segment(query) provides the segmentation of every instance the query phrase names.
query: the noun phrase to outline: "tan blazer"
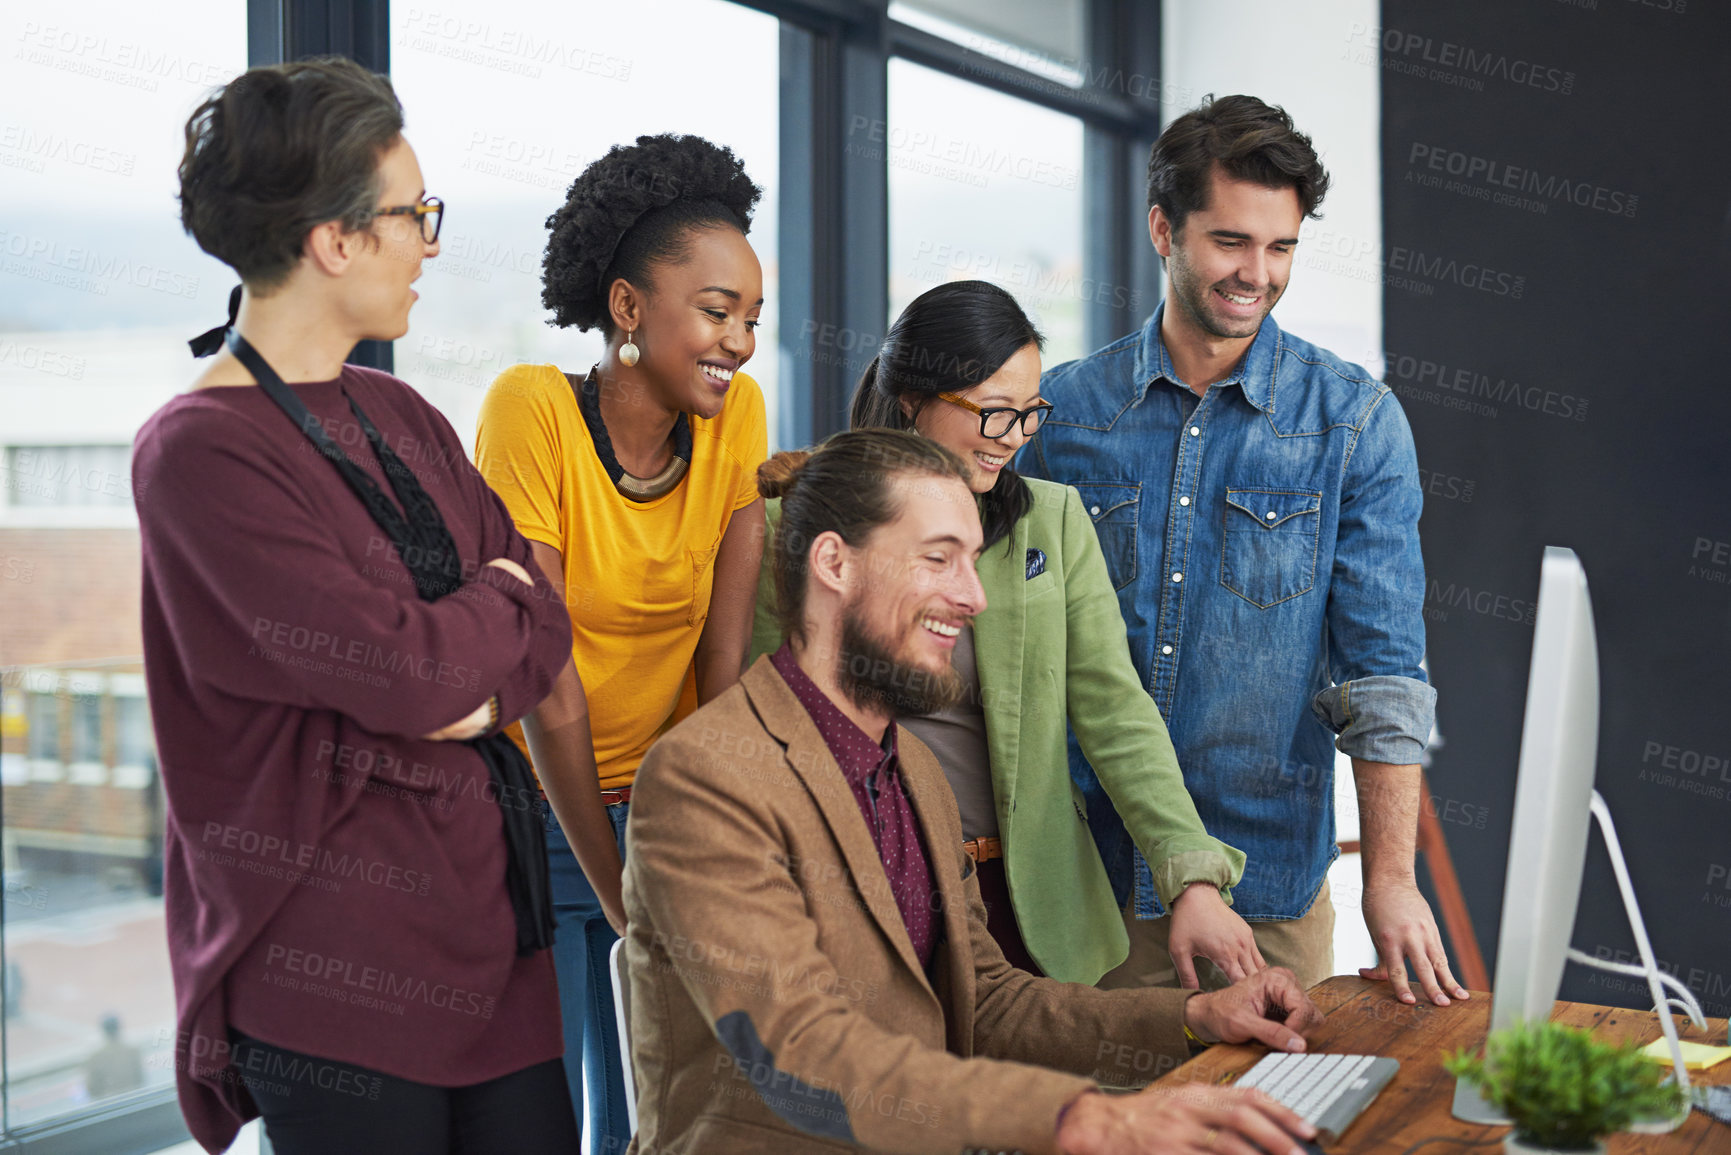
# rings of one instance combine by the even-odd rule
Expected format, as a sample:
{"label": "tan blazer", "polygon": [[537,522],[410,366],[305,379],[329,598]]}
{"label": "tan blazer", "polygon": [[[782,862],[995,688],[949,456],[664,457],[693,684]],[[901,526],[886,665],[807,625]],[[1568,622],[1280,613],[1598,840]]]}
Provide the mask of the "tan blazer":
{"label": "tan blazer", "polygon": [[990,936],[951,792],[931,752],[904,729],[897,731],[903,778],[932,863],[942,932],[929,978],[919,965],[868,828],[842,773],[805,709],[766,657],[751,666],[739,684],[668,732],[648,753],[634,784],[625,875],[631,1037],[640,1104],[636,1151],[645,1153],[822,1152],[857,1150],[953,1155],[966,1149],[1052,1151],[1059,1109],[1096,1080],[1123,1085],[1144,1082],[1185,1058],[1181,991],[1107,991],[1030,976],[1009,966]]}

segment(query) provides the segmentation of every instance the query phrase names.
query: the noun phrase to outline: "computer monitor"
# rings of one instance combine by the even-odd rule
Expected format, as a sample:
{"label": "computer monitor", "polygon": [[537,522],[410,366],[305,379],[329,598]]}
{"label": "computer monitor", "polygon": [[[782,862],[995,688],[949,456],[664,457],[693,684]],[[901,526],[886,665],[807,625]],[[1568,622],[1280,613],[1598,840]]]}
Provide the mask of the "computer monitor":
{"label": "computer monitor", "polygon": [[[1568,549],[1547,546],[1543,559],[1498,944],[1490,1029],[1494,1032],[1523,1020],[1547,1020],[1559,988],[1576,913],[1583,874],[1597,751],[1599,704],[1597,647],[1585,573],[1576,555]],[[1498,1114],[1466,1082],[1456,1083],[1455,1116],[1481,1122],[1499,1122]]]}
{"label": "computer monitor", "polygon": [[1495,975],[1491,1031],[1525,1020],[1547,1019],[1557,996],[1576,915],[1590,827],[1599,727],[1599,670],[1592,609],[1584,570],[1572,550],[1547,546],[1542,563],[1537,618],[1529,677]]}
{"label": "computer monitor", "polygon": [[[1594,960],[1569,948],[1583,877],[1589,825],[1599,819],[1645,966],[1616,969],[1646,975],[1657,1005],[1665,1006],[1658,973],[1607,809],[1594,791],[1599,715],[1598,651],[1586,576],[1578,558],[1571,550],[1547,546],[1543,558],[1498,945],[1490,1028],[1494,1032],[1523,1021],[1548,1020],[1569,958],[1594,965]],[[1508,1123],[1466,1081],[1457,1081],[1453,1112],[1457,1118],[1476,1123]],[[1669,1014],[1661,1014],[1681,1082],[1687,1086]]]}

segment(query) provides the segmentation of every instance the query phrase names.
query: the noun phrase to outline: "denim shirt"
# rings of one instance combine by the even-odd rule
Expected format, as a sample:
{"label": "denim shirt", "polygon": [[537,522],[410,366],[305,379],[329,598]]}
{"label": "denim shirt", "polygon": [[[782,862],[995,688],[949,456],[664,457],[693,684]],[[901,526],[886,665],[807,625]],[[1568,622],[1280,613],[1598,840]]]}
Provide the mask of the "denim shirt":
{"label": "denim shirt", "polygon": [[[1431,729],[1435,695],[1424,674],[1423,571],[1417,527],[1422,501],[1412,434],[1396,398],[1364,370],[1264,322],[1235,372],[1199,398],[1178,380],[1160,335],[1163,305],[1138,333],[1045,373],[1040,389],[1057,408],[1016,464],[1026,474],[1076,486],[1093,520],[1123,609],[1133,661],[1168,725],[1187,787],[1210,834],[1247,852],[1248,860],[1233,906],[1246,919],[1292,919],[1310,908],[1337,853],[1331,742],[1351,757],[1396,764],[1418,763]],[[1071,736],[1069,769],[1088,801],[1090,823],[1118,897],[1144,919],[1164,914],[1145,864]]]}

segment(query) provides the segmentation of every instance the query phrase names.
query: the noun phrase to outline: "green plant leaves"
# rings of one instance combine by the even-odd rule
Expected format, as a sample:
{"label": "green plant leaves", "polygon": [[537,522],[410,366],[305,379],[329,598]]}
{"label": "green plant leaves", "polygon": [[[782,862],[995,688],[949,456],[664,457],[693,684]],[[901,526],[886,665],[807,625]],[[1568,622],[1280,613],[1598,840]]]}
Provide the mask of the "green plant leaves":
{"label": "green plant leaves", "polygon": [[1472,1083],[1486,1100],[1509,1117],[1523,1141],[1563,1149],[1589,1149],[1595,1140],[1625,1128],[1634,1118],[1671,1113],[1681,1109],[1681,1093],[1674,1085],[1664,1084],[1665,1070],[1640,1054],[1636,1045],[1620,1046],[1597,1041],[1587,1032],[1548,1022],[1539,1024],[1523,1023],[1491,1035],[1481,1056],[1463,1050],[1444,1060],[1448,1071]]}

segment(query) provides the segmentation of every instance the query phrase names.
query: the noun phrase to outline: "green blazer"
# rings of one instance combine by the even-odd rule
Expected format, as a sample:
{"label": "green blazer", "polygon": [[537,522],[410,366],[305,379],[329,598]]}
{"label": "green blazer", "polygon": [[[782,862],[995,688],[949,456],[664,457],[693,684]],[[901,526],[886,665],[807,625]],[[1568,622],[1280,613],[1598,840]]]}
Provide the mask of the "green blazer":
{"label": "green blazer", "polygon": [[[1027,478],[1034,501],[1007,539],[987,548],[976,566],[989,604],[974,623],[975,648],[1000,831],[1012,904],[1026,948],[1048,975],[1061,980],[1091,984],[1128,957],[1128,940],[1110,884],[1086,821],[1083,799],[1069,777],[1066,738],[1067,721],[1150,868],[1162,902],[1169,904],[1191,882],[1213,883],[1230,903],[1230,887],[1241,877],[1245,855],[1208,835],[1188,794],[1163,719],[1133,667],[1122,616],[1094,528],[1075,488]],[[771,551],[766,549],[760,576],[751,660],[780,646],[783,637],[775,619]],[[1044,557],[1043,571],[1028,579],[1030,552]],[[779,501],[770,501],[766,510],[772,531],[779,522]]]}

